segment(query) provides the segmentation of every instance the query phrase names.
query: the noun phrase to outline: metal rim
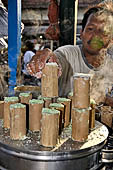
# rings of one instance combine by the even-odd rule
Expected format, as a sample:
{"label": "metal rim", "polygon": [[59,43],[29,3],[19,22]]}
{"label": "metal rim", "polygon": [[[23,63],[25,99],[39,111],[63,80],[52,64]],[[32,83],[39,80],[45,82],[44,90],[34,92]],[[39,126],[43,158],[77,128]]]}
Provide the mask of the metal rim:
{"label": "metal rim", "polygon": [[80,158],[85,157],[89,155],[93,154],[98,151],[102,149],[104,147],[105,143],[105,141],[104,141],[99,144],[92,147],[87,148],[79,150],[70,151],[60,152],[44,151],[31,151],[27,150],[23,152],[22,150],[15,148],[9,146],[0,142],[0,151],[1,151],[9,155],[22,158],[24,159],[38,161],[36,160],[45,161],[53,161],[58,160],[56,161],[68,160]]}

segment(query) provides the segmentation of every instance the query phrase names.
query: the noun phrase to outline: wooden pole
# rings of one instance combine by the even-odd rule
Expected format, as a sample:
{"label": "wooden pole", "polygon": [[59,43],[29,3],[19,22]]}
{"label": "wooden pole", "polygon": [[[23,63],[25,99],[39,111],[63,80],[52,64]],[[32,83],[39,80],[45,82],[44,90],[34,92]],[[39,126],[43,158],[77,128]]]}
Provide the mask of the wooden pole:
{"label": "wooden pole", "polygon": [[78,0],[75,0],[75,13],[74,26],[74,45],[76,45],[76,40],[77,26],[77,20],[78,6]]}
{"label": "wooden pole", "polygon": [[39,131],[40,131],[41,125],[42,111],[43,106],[44,102],[43,100],[39,100],[33,99],[29,101],[29,130],[34,131],[32,132]]}
{"label": "wooden pole", "polygon": [[10,129],[10,105],[13,104],[18,103],[19,102],[19,98],[17,97],[5,97],[4,100],[4,126],[3,124],[4,128]]}
{"label": "wooden pole", "polygon": [[10,105],[10,135],[11,139],[18,140],[24,139],[26,135],[26,108],[25,108],[26,106],[20,103],[18,103]]}
{"label": "wooden pole", "polygon": [[53,109],[43,108],[42,111],[41,129],[41,135],[40,144],[47,147],[52,147],[56,146],[58,137],[59,127],[59,116],[60,112],[57,110]]}
{"label": "wooden pole", "polygon": [[18,57],[17,70],[17,85],[21,85],[22,83],[22,77],[21,74],[22,66],[21,62],[22,64],[21,59],[22,55],[20,54]]}

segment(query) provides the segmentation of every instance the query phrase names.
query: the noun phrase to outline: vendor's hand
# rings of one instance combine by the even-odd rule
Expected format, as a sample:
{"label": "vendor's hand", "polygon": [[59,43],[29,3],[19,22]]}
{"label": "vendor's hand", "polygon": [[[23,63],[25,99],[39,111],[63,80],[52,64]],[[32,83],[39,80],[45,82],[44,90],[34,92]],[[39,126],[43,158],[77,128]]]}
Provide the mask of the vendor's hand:
{"label": "vendor's hand", "polygon": [[27,65],[27,69],[30,75],[34,76],[38,78],[41,78],[42,74],[42,70],[45,66],[45,65],[48,61],[49,63],[52,62],[56,62],[58,65],[58,75],[59,77],[62,73],[61,70],[61,66],[58,59],[54,53],[49,49],[45,48],[47,49],[42,50],[38,50],[34,56],[33,56],[31,60]]}

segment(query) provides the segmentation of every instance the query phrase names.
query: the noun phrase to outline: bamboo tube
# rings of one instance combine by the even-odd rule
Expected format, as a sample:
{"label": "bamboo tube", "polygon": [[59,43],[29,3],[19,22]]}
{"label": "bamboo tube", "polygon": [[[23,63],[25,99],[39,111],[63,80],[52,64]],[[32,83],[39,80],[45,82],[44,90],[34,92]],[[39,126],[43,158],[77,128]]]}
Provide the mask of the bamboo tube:
{"label": "bamboo tube", "polygon": [[88,138],[89,130],[89,109],[79,109],[73,108],[72,119],[72,139],[76,141],[83,142]]}
{"label": "bamboo tube", "polygon": [[0,101],[0,119],[3,119],[4,111],[4,101]]}
{"label": "bamboo tube", "polygon": [[91,100],[90,102],[91,110],[89,112],[89,128],[92,129],[95,127],[95,108],[96,104],[94,100]]}
{"label": "bamboo tube", "polygon": [[70,92],[68,95],[68,99],[70,99],[71,100],[70,105],[70,119],[71,121],[72,109],[74,107],[73,104],[73,92]]}
{"label": "bamboo tube", "polygon": [[25,138],[26,134],[26,106],[20,103],[15,103],[17,104],[11,104],[10,107],[10,135],[11,139],[16,140],[21,140]]}
{"label": "bamboo tube", "polygon": [[19,102],[19,98],[17,97],[5,97],[4,100],[4,126],[3,124],[4,128],[5,128],[9,129],[10,127],[10,105],[13,104],[18,103]]}
{"label": "bamboo tube", "polygon": [[52,102],[50,103],[57,103],[57,101],[58,97],[52,97]]}
{"label": "bamboo tube", "polygon": [[30,93],[21,93],[19,94],[20,102],[24,104],[29,104],[29,100],[33,99],[32,98],[32,94]]}
{"label": "bamboo tube", "polygon": [[68,98],[71,100],[73,100],[73,92],[71,92],[68,94]]}
{"label": "bamboo tube", "polygon": [[73,95],[74,96],[73,99],[73,104],[74,108],[80,108],[78,109],[88,108],[90,105],[90,76],[89,74],[77,73],[73,76],[74,80]]}
{"label": "bamboo tube", "polygon": [[63,128],[63,124],[64,124],[63,120],[64,114],[64,105],[60,103],[51,103],[49,106],[50,109],[55,109],[59,111],[60,111],[59,122],[59,135],[60,135]]}
{"label": "bamboo tube", "polygon": [[41,129],[41,135],[40,144],[47,147],[52,147],[56,146],[58,137],[59,127],[59,116],[60,112],[57,110],[53,109],[43,108],[42,111]]}
{"label": "bamboo tube", "polygon": [[69,125],[70,121],[70,104],[71,100],[66,98],[59,98],[58,97],[57,102],[63,104],[65,106],[64,117],[63,116],[64,122],[64,127],[67,127]]}
{"label": "bamboo tube", "polygon": [[41,92],[43,97],[57,97],[58,95],[58,65],[55,63],[47,63],[42,71],[42,74],[41,85],[42,83],[41,88]]}
{"label": "bamboo tube", "polygon": [[39,100],[33,99],[29,101],[29,130],[34,131],[32,132],[39,131],[40,131],[41,127],[41,122],[42,114],[42,110],[44,102],[43,100]]}
{"label": "bamboo tube", "polygon": [[50,103],[52,103],[52,98],[48,97],[44,97],[40,96],[38,98],[39,100],[43,100],[44,102],[44,106],[45,108],[49,108]]}
{"label": "bamboo tube", "polygon": [[113,109],[112,111],[111,106],[104,106],[102,107],[101,108],[101,122],[105,124],[107,126],[113,129]]}
{"label": "bamboo tube", "polygon": [[21,93],[19,94],[20,102],[21,103],[26,105],[26,127],[28,131],[29,129],[29,102],[32,98],[32,94],[30,93]]}

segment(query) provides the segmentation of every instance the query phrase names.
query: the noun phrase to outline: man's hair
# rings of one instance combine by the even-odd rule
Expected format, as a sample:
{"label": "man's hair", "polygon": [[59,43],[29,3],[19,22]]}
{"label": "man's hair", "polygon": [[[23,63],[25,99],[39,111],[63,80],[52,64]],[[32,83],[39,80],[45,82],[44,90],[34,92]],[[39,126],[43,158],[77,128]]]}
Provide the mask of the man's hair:
{"label": "man's hair", "polygon": [[83,31],[87,23],[87,21],[89,17],[91,14],[96,14],[94,15],[98,16],[102,14],[104,14],[103,18],[104,20],[104,16],[112,16],[108,21],[110,26],[112,23],[113,25],[113,18],[112,20],[113,16],[113,3],[112,0],[108,0],[103,2],[102,2],[90,8],[85,12],[82,22],[82,31]]}
{"label": "man's hair", "polygon": [[84,15],[82,22],[82,31],[83,31],[86,25],[88,19],[90,15],[97,12],[98,10],[99,12],[99,9],[94,7],[92,8],[90,8]]}

